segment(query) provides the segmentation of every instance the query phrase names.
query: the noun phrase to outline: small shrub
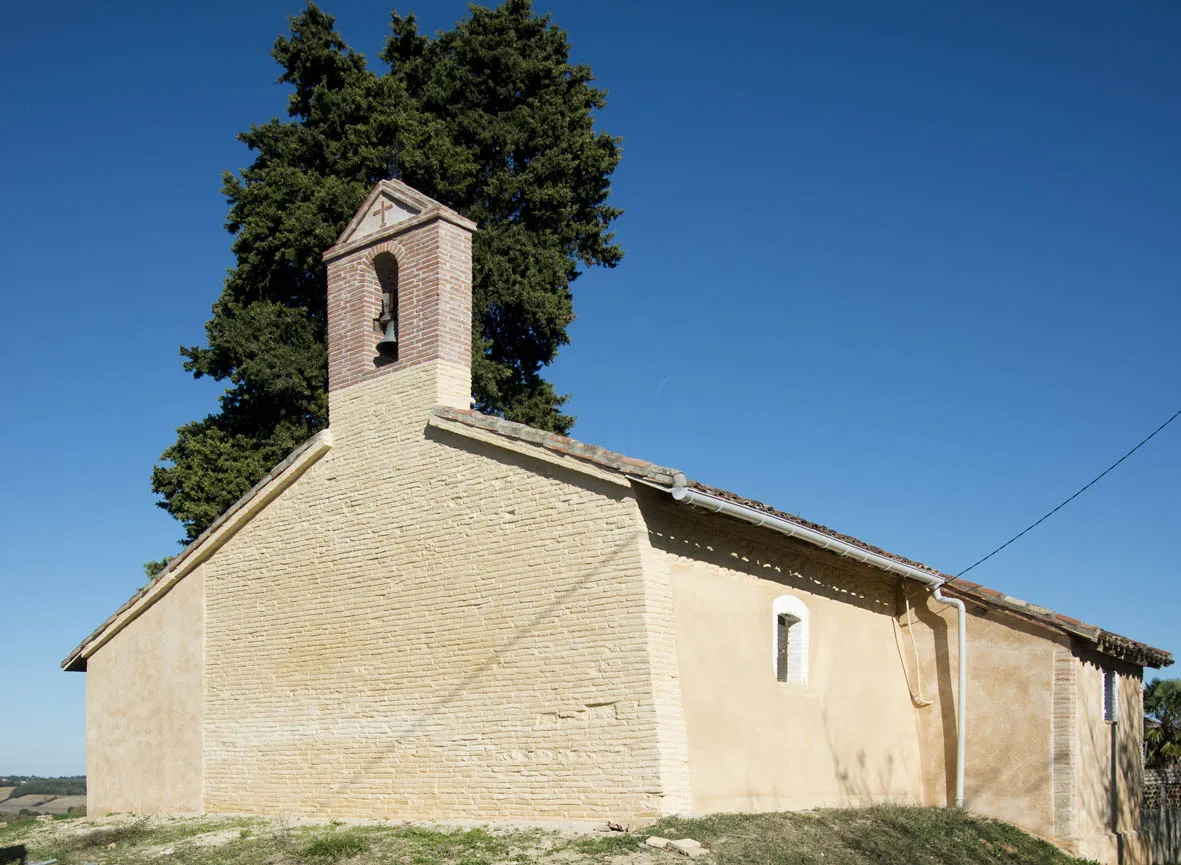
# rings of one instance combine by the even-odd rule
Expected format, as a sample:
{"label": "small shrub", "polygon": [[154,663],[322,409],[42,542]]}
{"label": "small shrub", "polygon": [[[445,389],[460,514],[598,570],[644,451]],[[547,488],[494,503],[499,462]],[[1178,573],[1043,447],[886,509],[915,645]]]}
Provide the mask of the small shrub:
{"label": "small shrub", "polygon": [[504,838],[479,827],[466,830],[451,831],[417,827],[412,827],[398,833],[400,842],[405,845],[406,861],[419,865],[427,863],[456,863],[460,865],[489,865],[505,861],[511,855],[511,845]]}
{"label": "small shrub", "polygon": [[369,849],[368,841],[362,836],[356,833],[349,832],[322,834],[314,839],[304,847],[303,852],[306,857],[329,863],[365,852]]}
{"label": "small shrub", "polygon": [[271,833],[273,842],[282,850],[288,850],[292,845],[292,830],[287,817],[281,816],[274,825]]}
{"label": "small shrub", "polygon": [[638,834],[622,833],[616,833],[594,837],[580,838],[572,842],[571,847],[580,854],[597,859],[626,855],[642,848],[642,839]]}
{"label": "small shrub", "polygon": [[148,830],[146,822],[139,821],[129,824],[98,829],[78,835],[67,840],[60,849],[67,851],[82,851],[104,847],[110,844],[124,845],[142,840],[147,836]]}

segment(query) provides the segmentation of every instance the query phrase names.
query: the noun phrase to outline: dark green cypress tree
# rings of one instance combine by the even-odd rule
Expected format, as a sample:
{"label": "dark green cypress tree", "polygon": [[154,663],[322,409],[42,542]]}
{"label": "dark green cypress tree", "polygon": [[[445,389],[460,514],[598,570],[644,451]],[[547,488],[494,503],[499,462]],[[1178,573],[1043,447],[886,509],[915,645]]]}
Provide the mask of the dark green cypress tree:
{"label": "dark green cypress tree", "polygon": [[310,3],[271,52],[284,71],[279,80],[292,86],[286,120],[273,119],[238,136],[256,153],[249,168],[223,179],[236,261],[206,326],[207,346],[182,348],[188,372],[229,382],[217,413],[183,426],[153,472],[152,485],[163,507],[185,524],[187,540],[194,538],[292,449],[326,424],[325,271],[319,256],[335,239],[375,182],[392,174],[478,222],[473,251],[473,395],[478,409],[548,430],[567,432],[574,420],[560,411],[565,401],[540,374],[563,344],[573,313],[571,286],[583,266],[615,266],[622,255],[610,227],[620,212],[607,204],[612,173],[619,160],[618,140],[593,128],[594,112],[606,105],[588,67],[570,64],[567,34],[533,11],[530,0],[509,0],[495,10],[472,6],[470,17],[434,38],[419,34],[414,16],[395,15],[383,56],[389,70],[378,76],[334,31],[334,19]]}

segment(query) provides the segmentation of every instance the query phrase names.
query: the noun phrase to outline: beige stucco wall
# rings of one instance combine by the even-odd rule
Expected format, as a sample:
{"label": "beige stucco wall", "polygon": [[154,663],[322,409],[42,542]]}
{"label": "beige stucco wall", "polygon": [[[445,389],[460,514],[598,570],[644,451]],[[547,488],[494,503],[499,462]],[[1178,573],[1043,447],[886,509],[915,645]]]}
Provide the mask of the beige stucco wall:
{"label": "beige stucco wall", "polygon": [[630,485],[608,476],[593,476],[427,425],[441,388],[438,364],[428,363],[332,393],[333,449],[206,562],[207,642],[204,760],[206,808],[212,812],[274,812],[417,818],[587,816],[638,817],[675,807],[661,771],[676,769],[675,746],[661,748],[645,624],[652,598],[644,582],[636,509]]}
{"label": "beige stucco wall", "polygon": [[[967,602],[968,676],[965,808],[1010,822],[1044,837],[1055,837],[1052,753],[1055,648],[1068,641],[1047,630]],[[927,591],[911,588],[911,600],[918,614],[914,630],[919,649],[925,697],[934,704],[918,713],[923,752],[924,801],[934,805],[954,804],[958,646],[956,609],[931,600]]]}
{"label": "beige stucco wall", "polygon": [[[884,801],[907,801],[939,806],[954,804],[958,651],[956,609],[933,601],[927,589],[734,521],[677,505],[659,492],[641,491],[639,498],[653,558],[670,577],[693,809],[703,811],[790,809]],[[1102,680],[1097,668],[1065,634],[968,602],[968,710],[965,798],[969,810],[1006,821],[1106,862],[1116,862],[1116,836],[1111,834],[1111,726],[1102,722]],[[771,656],[774,599],[786,593],[801,599],[810,610],[809,681],[803,687],[775,681]],[[1141,861],[1133,849],[1140,742],[1136,724],[1117,724],[1120,828],[1125,862]],[[1105,659],[1121,669],[1121,710],[1126,718],[1140,716],[1139,668]]]}
{"label": "beige stucco wall", "polygon": [[[675,611],[676,645],[687,737],[693,808],[699,811],[772,810],[890,801],[920,803],[922,796],[920,757],[914,715],[894,635],[895,589],[893,580],[867,569],[863,572],[799,543],[673,503],[667,496],[651,492],[640,495],[650,544],[667,562]],[[810,676],[805,686],[777,682],[773,662],[772,601],[785,593],[804,601],[810,612]]]}
{"label": "beige stucco wall", "polygon": [[[968,602],[968,717],[965,804],[970,810],[1010,822],[1030,832],[1051,839],[1084,857],[1107,863],[1144,862],[1144,848],[1137,834],[1141,762],[1142,670],[1138,667],[1095,654],[1060,634]],[[952,801],[955,746],[955,678],[958,661],[955,610],[931,601],[921,608],[921,622],[916,626],[924,683],[933,683],[925,695],[934,700],[933,710],[919,710],[926,803],[942,806]],[[1113,725],[1103,721],[1102,664],[1120,672],[1120,723]]]}
{"label": "beige stucco wall", "polygon": [[202,812],[202,726],[203,580],[200,567],[126,627],[89,659],[87,669],[87,744],[88,812],[93,815],[121,812],[186,814]]}
{"label": "beige stucco wall", "polygon": [[[1076,655],[1078,698],[1077,702],[1076,739],[1079,756],[1078,790],[1077,847],[1081,855],[1107,863],[1136,863],[1147,861],[1147,849],[1138,836],[1142,772],[1142,751],[1143,685],[1141,668],[1087,651],[1078,651]],[[1112,724],[1103,718],[1103,668],[1113,669],[1118,675],[1118,721]]]}

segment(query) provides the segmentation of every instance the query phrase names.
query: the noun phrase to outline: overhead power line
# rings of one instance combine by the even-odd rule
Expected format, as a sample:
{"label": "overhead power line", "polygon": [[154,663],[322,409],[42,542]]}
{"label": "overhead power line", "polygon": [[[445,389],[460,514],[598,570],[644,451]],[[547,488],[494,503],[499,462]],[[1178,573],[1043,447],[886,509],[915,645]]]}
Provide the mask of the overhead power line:
{"label": "overhead power line", "polygon": [[1073,494],[1019,533],[971,565],[955,575],[952,579],[957,579],[994,556],[1028,533],[1079,496],[1120,465],[1181,415],[1181,409],[1174,414],[1110,466]]}

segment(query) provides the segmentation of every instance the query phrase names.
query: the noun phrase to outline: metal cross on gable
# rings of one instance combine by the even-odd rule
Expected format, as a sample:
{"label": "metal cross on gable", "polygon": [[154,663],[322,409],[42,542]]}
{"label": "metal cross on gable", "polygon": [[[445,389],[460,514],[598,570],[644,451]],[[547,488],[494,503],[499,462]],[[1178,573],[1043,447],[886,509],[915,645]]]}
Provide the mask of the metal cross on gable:
{"label": "metal cross on gable", "polygon": [[396,208],[387,200],[383,198],[380,204],[375,207],[371,214],[379,214],[381,219],[381,227],[386,227],[386,213]]}

